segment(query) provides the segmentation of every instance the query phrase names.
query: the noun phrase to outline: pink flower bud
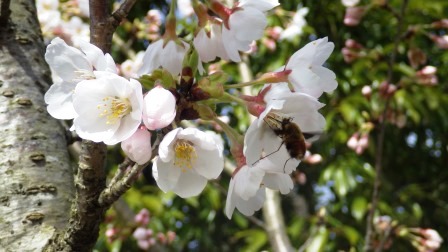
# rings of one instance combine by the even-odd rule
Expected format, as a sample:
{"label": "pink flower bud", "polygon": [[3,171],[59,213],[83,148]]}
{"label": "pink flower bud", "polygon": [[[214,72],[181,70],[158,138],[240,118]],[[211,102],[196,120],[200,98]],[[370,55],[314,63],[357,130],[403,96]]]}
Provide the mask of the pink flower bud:
{"label": "pink flower bud", "polygon": [[144,128],[139,128],[132,136],[125,140],[121,142],[121,147],[124,152],[129,158],[141,166],[150,160],[152,155],[151,142],[151,133]]}
{"label": "pink flower bud", "polygon": [[149,222],[150,218],[149,211],[147,209],[143,208],[144,209],[141,209],[139,213],[136,215],[134,219],[136,223],[141,224],[139,225],[146,226]]}
{"label": "pink flower bud", "polygon": [[425,239],[439,242],[440,244],[443,240],[442,238],[436,230],[432,229],[421,229],[421,234]]}
{"label": "pink flower bud", "polygon": [[370,97],[372,93],[372,89],[371,86],[367,85],[363,86],[363,87],[361,91],[362,95],[367,98],[371,98]]}
{"label": "pink flower bud", "polygon": [[437,84],[438,84],[438,79],[436,75],[437,69],[436,67],[432,66],[426,66],[416,73],[417,81],[420,84],[428,86],[433,86]]}
{"label": "pink flower bud", "polygon": [[176,100],[173,94],[169,91],[160,86],[156,86],[146,94],[144,98],[143,117],[143,122],[149,130],[154,130],[163,128],[169,125],[174,119],[176,115]]}
{"label": "pink flower bud", "polygon": [[344,24],[348,26],[357,26],[360,22],[365,13],[366,8],[364,7],[348,7],[346,10],[344,20]]}
{"label": "pink flower bud", "polygon": [[437,46],[442,49],[448,49],[448,35],[441,36],[431,35],[430,37],[436,45]]}
{"label": "pink flower bud", "polygon": [[176,237],[176,233],[172,231],[168,231],[166,235],[168,243],[169,244],[170,244],[174,241]]}
{"label": "pink flower bud", "polygon": [[147,229],[142,227],[138,227],[133,233],[133,237],[137,240],[143,240],[147,239],[147,232],[146,234]]}
{"label": "pink flower bud", "polygon": [[351,136],[347,142],[347,146],[351,149],[355,150],[358,145],[359,132],[358,134],[357,132],[355,133]]}
{"label": "pink flower bud", "polygon": [[146,251],[147,250],[151,247],[152,244],[151,244],[150,240],[138,240],[137,243],[138,247],[141,248],[141,249]]}
{"label": "pink flower bud", "polygon": [[166,236],[164,236],[166,235],[162,233],[158,233],[157,236],[157,240],[162,244],[166,244],[167,240]]}
{"label": "pink flower bud", "polygon": [[273,51],[275,51],[276,47],[276,43],[275,40],[266,38],[267,39],[263,39],[262,42],[268,50]]}
{"label": "pink flower bud", "polygon": [[314,165],[312,164],[317,164],[321,162],[322,162],[323,159],[321,155],[319,154],[312,154],[308,156],[307,156],[304,161],[308,163]]}
{"label": "pink flower bud", "polygon": [[344,60],[346,63],[350,63],[357,59],[359,55],[358,53],[346,47],[343,47],[341,51],[343,55]]}
{"label": "pink flower bud", "polygon": [[448,29],[448,19],[444,19],[431,23],[432,27],[439,29]]}
{"label": "pink flower bud", "polygon": [[353,49],[357,49],[357,50],[365,48],[362,45],[356,41],[352,39],[347,39],[345,42],[345,46],[348,48]]}

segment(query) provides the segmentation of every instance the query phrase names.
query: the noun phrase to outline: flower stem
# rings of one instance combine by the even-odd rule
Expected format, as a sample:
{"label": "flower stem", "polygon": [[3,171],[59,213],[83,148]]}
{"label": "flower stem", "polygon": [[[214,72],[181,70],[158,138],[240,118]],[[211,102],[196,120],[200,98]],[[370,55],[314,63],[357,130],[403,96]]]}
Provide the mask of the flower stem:
{"label": "flower stem", "polygon": [[216,117],[212,120],[215,122],[220,126],[229,138],[231,142],[231,146],[239,145],[243,145],[244,140],[243,136],[242,136],[227,124],[220,120],[220,119]]}
{"label": "flower stem", "polygon": [[224,93],[223,98],[226,100],[233,102],[235,102],[244,107],[248,106],[246,105],[246,101],[244,101],[244,100],[229,93]]}
{"label": "flower stem", "polygon": [[224,85],[225,90],[226,89],[235,88],[239,88],[248,86],[252,86],[261,84],[265,84],[265,82],[261,80],[257,79],[258,80],[255,80],[247,82],[235,84]]}

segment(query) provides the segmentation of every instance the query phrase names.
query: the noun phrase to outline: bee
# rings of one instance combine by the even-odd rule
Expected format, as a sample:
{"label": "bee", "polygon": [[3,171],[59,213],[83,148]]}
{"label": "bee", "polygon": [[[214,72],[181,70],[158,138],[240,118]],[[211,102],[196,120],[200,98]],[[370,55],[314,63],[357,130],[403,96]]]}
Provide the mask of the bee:
{"label": "bee", "polygon": [[320,133],[306,133],[302,132],[299,126],[293,122],[292,123],[293,118],[284,115],[277,112],[269,112],[264,119],[265,123],[271,128],[276,135],[282,139],[281,143],[277,150],[259,159],[260,160],[269,156],[279,151],[284,144],[290,158],[285,162],[283,170],[285,172],[286,165],[289,160],[293,158],[298,159],[303,159],[305,155],[306,151],[306,145],[305,140],[309,139]]}

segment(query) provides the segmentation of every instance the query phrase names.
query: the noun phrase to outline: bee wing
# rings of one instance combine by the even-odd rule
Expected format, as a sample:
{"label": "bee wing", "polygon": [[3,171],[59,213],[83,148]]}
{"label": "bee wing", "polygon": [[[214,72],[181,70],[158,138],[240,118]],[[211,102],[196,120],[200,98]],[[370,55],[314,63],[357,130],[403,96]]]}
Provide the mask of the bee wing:
{"label": "bee wing", "polygon": [[305,140],[310,141],[314,141],[318,139],[322,134],[323,136],[323,132],[302,132],[303,136],[304,136]]}

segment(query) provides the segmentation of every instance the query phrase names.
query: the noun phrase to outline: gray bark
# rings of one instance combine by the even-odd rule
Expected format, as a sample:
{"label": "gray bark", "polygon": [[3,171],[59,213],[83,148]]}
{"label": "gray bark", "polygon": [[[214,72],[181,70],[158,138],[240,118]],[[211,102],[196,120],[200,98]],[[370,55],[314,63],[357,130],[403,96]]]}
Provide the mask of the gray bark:
{"label": "gray bark", "polygon": [[0,246],[3,251],[41,251],[54,234],[67,227],[70,210],[70,201],[74,196],[73,174],[69,159],[63,127],[47,113],[43,99],[43,95],[51,83],[50,72],[44,60],[44,48],[33,0],[13,0],[9,7],[11,13],[5,24],[0,25]]}

